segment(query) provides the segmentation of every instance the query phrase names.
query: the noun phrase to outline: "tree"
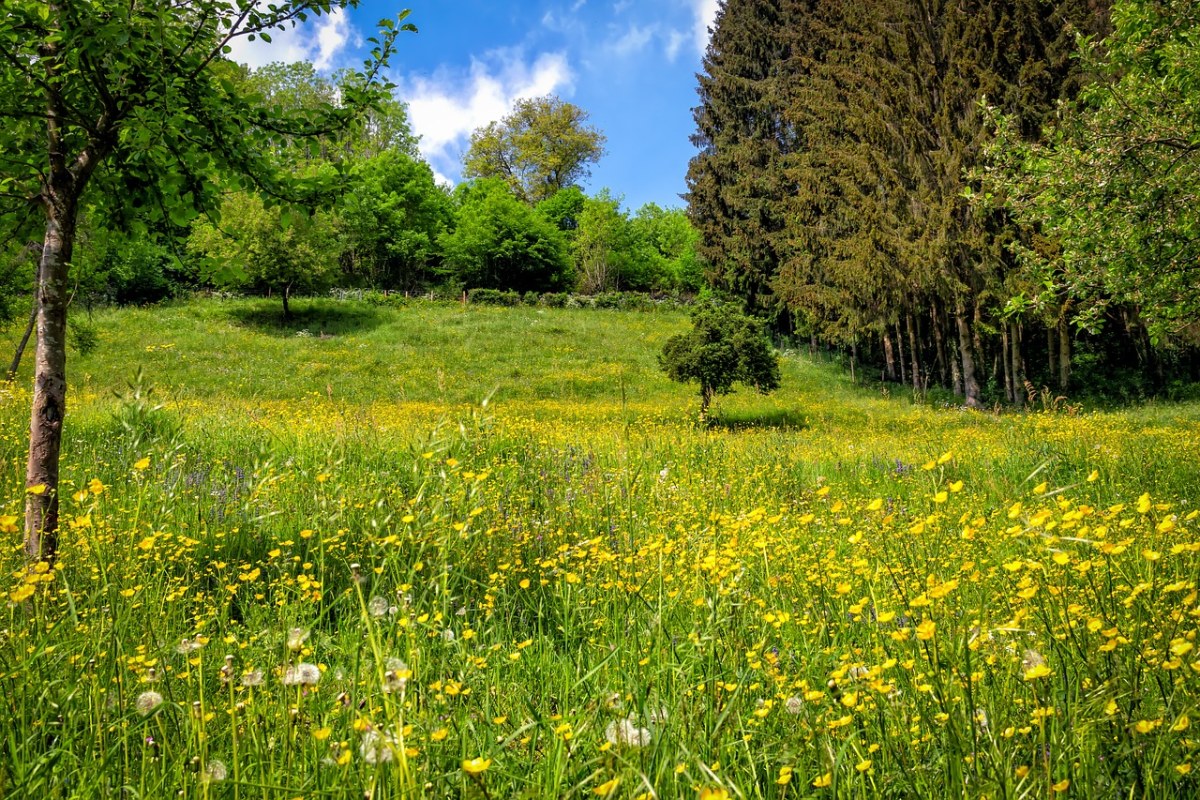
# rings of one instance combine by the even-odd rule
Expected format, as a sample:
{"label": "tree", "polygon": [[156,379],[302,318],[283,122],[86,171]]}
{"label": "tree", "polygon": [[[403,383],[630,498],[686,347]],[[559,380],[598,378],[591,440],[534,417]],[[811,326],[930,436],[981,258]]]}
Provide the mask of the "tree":
{"label": "tree", "polygon": [[677,208],[664,209],[655,203],[648,203],[640,207],[630,221],[637,241],[641,243],[647,258],[652,264],[650,271],[654,278],[656,288],[668,288],[693,292],[699,291],[704,284],[703,263],[698,254],[699,234],[689,220],[685,210]]}
{"label": "tree", "polygon": [[586,200],[586,196],[578,186],[569,186],[564,188],[537,204],[536,209],[564,233],[569,240],[573,239],[579,227],[579,222]]}
{"label": "tree", "polygon": [[271,289],[281,298],[284,320],[291,320],[290,298],[294,294],[314,293],[328,288],[337,274],[340,248],[331,214],[323,211],[285,214],[281,206],[266,206],[260,197],[250,192],[236,192],[226,198],[221,209],[222,224],[220,228],[205,219],[197,222],[188,241],[188,249],[208,259],[204,273],[218,284]]}
{"label": "tree", "polygon": [[649,288],[651,281],[649,260],[626,213],[620,208],[620,198],[614,197],[605,189],[594,197],[585,199],[578,220],[578,228],[572,241],[572,245],[580,291],[587,293],[624,290],[644,290]]}
{"label": "tree", "polygon": [[351,171],[352,188],[337,205],[337,223],[343,245],[342,260],[349,274],[380,288],[414,289],[430,276],[440,257],[437,240],[452,224],[454,211],[449,196],[436,182],[428,164],[398,150],[389,150],[356,164]]}
{"label": "tree", "polygon": [[[1022,362],[1019,327],[1012,329],[1003,309],[1015,264],[1006,244],[1020,234],[1008,216],[969,203],[969,176],[992,132],[980,104],[984,98],[1017,118],[1020,135],[1035,138],[1060,97],[1072,96],[1080,72],[1069,57],[1075,32],[1103,27],[1105,0],[969,0],[727,0],[719,13],[699,83],[700,105],[695,112],[699,153],[688,168],[689,215],[698,229],[713,283],[746,299],[748,305],[780,314],[779,323],[849,349],[853,365],[861,348],[883,356],[885,378],[904,378],[906,343],[914,389],[932,378],[953,389],[970,406],[981,406],[987,385],[1002,383],[1011,399]],[[1070,338],[1060,328],[1061,313],[1039,321],[1049,327],[1057,362],[1068,363]]]}
{"label": "tree", "polygon": [[219,170],[240,188],[255,189],[277,199],[311,199],[320,182],[280,175],[265,153],[269,135],[319,135],[345,126],[390,88],[379,79],[401,28],[386,19],[360,80],[347,83],[337,102],[302,118],[283,113],[239,90],[235,68],[223,58],[235,38],[271,40],[271,33],[336,8],[357,5],[356,0],[239,0],[182,0],[166,5],[138,0],[94,0],[84,3],[55,0],[7,0],[0,26],[0,214],[14,218],[36,207],[44,220],[44,239],[38,271],[38,324],[27,483],[25,552],[29,558],[53,558],[57,547],[59,457],[66,396],[66,327],[69,275],[79,210],[94,180],[102,180],[114,205],[143,207],[183,225],[198,211],[216,207],[216,185],[207,179]]}
{"label": "tree", "polygon": [[698,129],[691,139],[699,151],[687,167],[688,214],[700,235],[700,253],[710,266],[710,281],[716,286],[744,297],[751,308],[773,311],[779,306],[770,286],[785,244],[782,201],[791,191],[781,163],[788,135],[783,123],[784,65],[789,57],[782,0],[727,0],[720,6],[699,78],[700,105],[692,112]]}
{"label": "tree", "polygon": [[488,288],[526,292],[562,291],[571,288],[574,278],[566,240],[562,231],[535,210],[516,199],[501,180],[495,178],[481,180],[459,186],[456,195],[459,202],[456,228],[439,239],[443,254],[443,270],[463,283],[465,288]]}
{"label": "tree", "polygon": [[597,129],[587,125],[588,114],[577,106],[553,96],[518,100],[509,115],[472,133],[469,147],[464,157],[464,176],[471,178],[497,177],[503,179],[518,198],[530,205],[535,205],[590,175],[589,165],[595,163],[604,153],[605,136]]}
{"label": "tree", "polygon": [[732,393],[735,382],[752,386],[764,395],[780,386],[780,370],[778,360],[760,322],[739,312],[731,306],[704,302],[692,314],[693,330],[668,339],[659,358],[659,365],[672,381],[700,383],[701,418],[705,417],[714,396]]}
{"label": "tree", "polygon": [[1015,310],[1057,309],[1068,297],[1072,323],[1084,329],[1099,331],[1112,308],[1128,308],[1158,343],[1187,337],[1195,344],[1200,316],[1200,66],[1196,56],[1200,35],[1200,6],[1188,0],[1164,0],[1155,3],[1124,1],[1114,5],[1112,34],[1102,41],[1082,39],[1079,57],[1092,81],[1074,103],[1062,106],[1049,141],[1040,144],[1022,139],[1019,119],[1005,117],[992,153],[994,169],[984,173],[988,188],[998,194],[1012,213],[1036,235],[1023,240],[1020,251],[1028,280],[1012,305]]}
{"label": "tree", "polygon": [[[390,150],[396,150],[414,158],[418,156],[417,139],[412,133],[405,104],[388,95],[379,97],[346,126],[313,135],[299,135],[285,131],[266,131],[276,154],[292,167],[319,162],[368,159]],[[337,98],[348,91],[353,91],[362,79],[358,72],[343,70],[328,78],[322,76],[310,62],[273,62],[247,73],[242,79],[248,91],[258,95],[277,113],[308,120],[318,126],[323,109],[337,102]]]}

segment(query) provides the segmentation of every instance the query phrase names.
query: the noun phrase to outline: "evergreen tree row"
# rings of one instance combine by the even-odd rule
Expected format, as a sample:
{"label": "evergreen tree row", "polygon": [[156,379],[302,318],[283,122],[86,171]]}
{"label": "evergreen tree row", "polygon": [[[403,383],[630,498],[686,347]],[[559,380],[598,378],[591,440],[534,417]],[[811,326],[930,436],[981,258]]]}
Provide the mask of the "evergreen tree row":
{"label": "evergreen tree row", "polygon": [[1109,304],[1107,325],[1081,329],[1070,292],[1034,304],[1018,302],[1032,293],[1021,256],[1041,230],[1018,222],[1002,203],[977,201],[998,114],[1006,121],[1008,135],[1023,141],[1038,141],[1061,110],[1073,102],[1088,76],[1074,57],[1080,37],[1103,37],[1109,30],[1109,4],[1101,0],[726,0],[718,14],[700,78],[694,142],[700,151],[688,167],[689,208],[714,285],[744,297],[750,308],[774,318],[778,327],[844,349],[859,361],[869,360],[888,380],[905,381],[918,391],[937,384],[952,390],[969,407],[1000,399],[1021,403],[1032,387],[1073,388],[1072,367],[1136,365],[1151,381],[1174,351],[1152,348],[1130,305]]}

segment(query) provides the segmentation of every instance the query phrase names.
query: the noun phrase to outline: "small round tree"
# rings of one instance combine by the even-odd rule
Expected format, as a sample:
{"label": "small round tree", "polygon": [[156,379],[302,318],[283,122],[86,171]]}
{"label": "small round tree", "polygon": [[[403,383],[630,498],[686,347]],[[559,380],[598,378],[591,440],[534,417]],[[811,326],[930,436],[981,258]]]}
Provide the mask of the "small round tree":
{"label": "small round tree", "polygon": [[659,364],[670,379],[681,382],[698,382],[700,386],[702,420],[706,416],[713,397],[731,393],[735,383],[752,386],[764,395],[779,387],[780,381],[779,362],[760,322],[739,312],[731,306],[706,303],[697,307],[692,315],[693,330],[668,339],[659,358]]}

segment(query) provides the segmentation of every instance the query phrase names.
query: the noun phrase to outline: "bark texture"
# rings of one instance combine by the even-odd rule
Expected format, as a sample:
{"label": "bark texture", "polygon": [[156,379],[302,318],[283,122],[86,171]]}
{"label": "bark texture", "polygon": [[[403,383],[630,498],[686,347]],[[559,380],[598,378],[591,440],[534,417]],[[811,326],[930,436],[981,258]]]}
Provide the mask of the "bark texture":
{"label": "bark texture", "polygon": [[30,432],[30,448],[26,477],[26,556],[31,559],[53,559],[57,549],[59,461],[63,422],[66,405],[66,321],[68,294],[67,276],[73,248],[78,201],[70,187],[48,200],[46,233],[37,284],[37,338],[34,369],[35,373]]}

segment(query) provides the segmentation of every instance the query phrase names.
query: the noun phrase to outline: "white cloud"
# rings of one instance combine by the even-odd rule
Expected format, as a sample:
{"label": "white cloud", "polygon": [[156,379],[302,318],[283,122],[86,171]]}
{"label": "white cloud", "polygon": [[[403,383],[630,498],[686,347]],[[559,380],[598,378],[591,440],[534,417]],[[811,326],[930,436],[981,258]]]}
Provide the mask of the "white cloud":
{"label": "white cloud", "polygon": [[258,68],[272,62],[284,62],[311,61],[317,70],[329,70],[349,42],[359,38],[346,17],[343,9],[337,8],[329,14],[318,17],[314,20],[280,31],[270,31],[271,43],[258,38],[251,43],[246,37],[239,37],[230,42],[233,51],[228,55],[232,60],[246,64],[252,68]]}
{"label": "white cloud", "polygon": [[473,58],[469,72],[457,75],[445,68],[431,76],[413,76],[401,81],[398,95],[408,104],[409,118],[413,130],[420,138],[420,149],[441,177],[460,174],[459,158],[473,130],[507,115],[516,100],[539,97],[571,89],[573,78],[565,53],[544,53],[529,63],[519,48],[491,51],[482,58]]}
{"label": "white cloud", "polygon": [[709,29],[715,22],[720,0],[692,0],[693,10],[695,18],[694,29],[694,41],[698,51],[702,54],[706,51],[709,40]]}
{"label": "white cloud", "polygon": [[616,57],[627,58],[643,50],[652,38],[655,32],[654,27],[639,27],[632,24],[624,34],[610,43],[609,48]]}
{"label": "white cloud", "polygon": [[673,63],[677,57],[680,51],[689,38],[688,34],[682,32],[677,30],[672,30],[667,33],[666,38],[665,55],[668,61]]}
{"label": "white cloud", "polygon": [[317,43],[317,56],[314,60],[314,66],[319,70],[326,70],[332,65],[333,61],[346,45],[350,38],[350,25],[342,8],[338,8],[320,19],[316,37]]}

